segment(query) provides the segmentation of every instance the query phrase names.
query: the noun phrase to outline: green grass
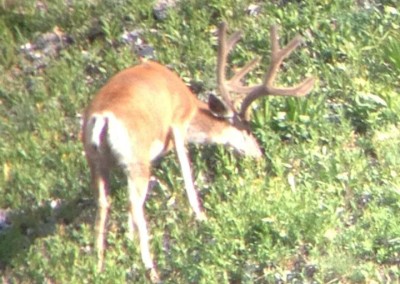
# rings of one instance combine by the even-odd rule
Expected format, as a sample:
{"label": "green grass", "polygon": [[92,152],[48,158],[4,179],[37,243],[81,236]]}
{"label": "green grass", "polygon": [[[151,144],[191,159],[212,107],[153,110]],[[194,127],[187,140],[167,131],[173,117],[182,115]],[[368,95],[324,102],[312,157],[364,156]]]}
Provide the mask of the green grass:
{"label": "green grass", "polygon": [[[264,159],[259,162],[241,158],[220,147],[191,146],[190,150],[196,183],[209,219],[204,225],[195,221],[187,201],[175,154],[168,155],[154,172],[160,182],[147,197],[146,213],[152,238],[151,249],[164,283],[344,283],[371,283],[396,282],[400,277],[400,129],[399,125],[400,101],[400,5],[395,1],[236,1],[232,0],[188,1],[169,10],[164,20],[154,20],[151,3],[144,1],[46,1],[47,11],[35,8],[35,1],[15,1],[2,1],[0,12],[0,208],[11,210],[11,227],[0,232],[0,273],[4,283],[143,283],[147,281],[137,245],[126,239],[126,181],[119,173],[113,180],[113,199],[107,244],[104,274],[96,273],[96,255],[93,249],[95,204],[89,185],[89,174],[79,137],[79,115],[101,85],[119,70],[137,63],[138,59],[131,47],[120,43],[120,37],[124,30],[141,29],[141,38],[154,47],[157,60],[172,67],[187,82],[194,81],[202,86],[201,97],[215,87],[216,39],[213,33],[221,20],[227,21],[232,29],[242,29],[245,36],[230,58],[233,64],[241,65],[256,54],[263,55],[262,66],[251,74],[249,82],[258,82],[269,61],[269,25],[280,23],[281,42],[285,43],[297,33],[304,35],[305,44],[286,61],[278,82],[290,85],[310,74],[319,79],[311,95],[304,99],[272,98],[258,100],[253,114],[252,129],[266,151]],[[21,45],[37,40],[43,33],[52,31],[55,26],[73,37],[73,43],[64,47],[59,54],[46,59],[44,68],[37,69],[34,62],[21,52]],[[245,9],[256,2],[261,8],[259,15],[249,15]],[[98,36],[90,39],[95,28]]]}

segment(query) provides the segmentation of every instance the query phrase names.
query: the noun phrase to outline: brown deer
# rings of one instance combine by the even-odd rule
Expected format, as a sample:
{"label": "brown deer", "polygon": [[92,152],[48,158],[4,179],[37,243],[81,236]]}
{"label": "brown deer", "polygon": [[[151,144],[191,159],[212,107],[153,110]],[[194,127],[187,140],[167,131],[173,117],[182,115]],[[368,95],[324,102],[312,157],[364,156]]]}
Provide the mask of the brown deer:
{"label": "brown deer", "polygon": [[[299,97],[307,95],[313,87],[314,79],[308,78],[298,85],[290,88],[276,87],[273,83],[282,62],[301,42],[301,37],[297,36],[283,48],[279,46],[276,26],[271,28],[272,55],[271,64],[262,83],[255,86],[243,86],[242,80],[256,65],[260,59],[255,59],[236,72],[230,80],[225,77],[228,54],[242,35],[238,32],[227,38],[226,33],[226,23],[221,23],[219,30],[219,38],[217,78],[219,92],[223,101],[214,96],[210,96],[208,104],[200,101],[177,75],[165,67],[155,62],[146,62],[118,73],[99,91],[84,113],[83,132],[84,149],[91,173],[92,185],[97,194],[98,208],[96,223],[96,245],[98,256],[98,267],[101,271],[103,264],[105,225],[109,206],[109,174],[114,165],[121,167],[127,175],[129,196],[129,225],[131,236],[136,229],[139,236],[141,256],[152,280],[157,281],[158,277],[149,248],[149,239],[143,207],[148,189],[152,161],[162,156],[174,147],[180,164],[189,201],[197,219],[201,220],[205,219],[193,182],[189,160],[185,148],[185,143],[216,143],[229,145],[242,154],[257,158],[262,156],[260,148],[249,127],[249,106],[253,101],[262,96],[274,95]],[[246,95],[237,110],[235,100],[230,96],[231,92]]]}

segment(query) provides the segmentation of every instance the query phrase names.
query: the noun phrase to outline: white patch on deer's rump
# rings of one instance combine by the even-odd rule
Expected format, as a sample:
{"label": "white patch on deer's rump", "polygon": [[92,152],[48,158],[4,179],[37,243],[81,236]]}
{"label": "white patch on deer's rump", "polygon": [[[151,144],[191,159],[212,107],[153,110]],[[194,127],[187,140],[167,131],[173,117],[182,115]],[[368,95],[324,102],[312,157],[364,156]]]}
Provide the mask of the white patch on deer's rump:
{"label": "white patch on deer's rump", "polygon": [[123,166],[127,166],[132,163],[132,146],[130,138],[129,133],[125,125],[111,112],[104,113],[108,120],[108,124],[107,139],[110,149],[113,154],[119,165]]}
{"label": "white patch on deer's rump", "polygon": [[107,120],[103,115],[94,114],[90,119],[88,124],[87,126],[89,129],[90,144],[98,149],[99,147],[100,149],[101,139],[101,133],[102,133],[105,126],[106,126]]}

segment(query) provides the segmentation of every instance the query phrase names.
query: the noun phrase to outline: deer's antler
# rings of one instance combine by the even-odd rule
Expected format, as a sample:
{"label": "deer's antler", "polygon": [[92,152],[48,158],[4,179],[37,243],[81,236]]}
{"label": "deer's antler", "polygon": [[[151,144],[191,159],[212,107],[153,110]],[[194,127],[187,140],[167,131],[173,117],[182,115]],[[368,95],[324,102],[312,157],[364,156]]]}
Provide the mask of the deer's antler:
{"label": "deer's antler", "polygon": [[[226,79],[225,75],[226,71],[227,57],[231,50],[241,37],[241,32],[234,33],[226,40],[226,30],[227,28],[225,23],[221,23],[219,30],[219,44],[218,55],[217,76],[218,88],[223,99],[228,106],[243,119],[248,120],[249,116],[248,109],[252,102],[258,98],[264,96],[274,95],[281,96],[290,96],[299,97],[307,95],[312,89],[314,84],[315,79],[311,77],[307,78],[297,85],[290,87],[280,87],[273,85],[283,60],[286,58],[302,43],[302,39],[299,34],[294,38],[284,47],[280,48],[276,25],[272,26],[270,34],[271,42],[271,63],[267,71],[262,84],[250,86],[245,86],[241,81],[258,63],[260,59],[255,58],[240,69],[235,72],[231,79]],[[239,110],[236,110],[232,99],[231,92],[245,95]]]}

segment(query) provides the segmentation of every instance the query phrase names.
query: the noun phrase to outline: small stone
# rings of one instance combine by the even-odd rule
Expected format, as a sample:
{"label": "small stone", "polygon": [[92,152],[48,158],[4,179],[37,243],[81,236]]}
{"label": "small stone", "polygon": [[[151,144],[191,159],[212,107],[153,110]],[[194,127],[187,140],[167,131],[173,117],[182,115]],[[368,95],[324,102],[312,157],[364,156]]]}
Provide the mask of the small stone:
{"label": "small stone", "polygon": [[166,19],[168,12],[169,9],[174,7],[176,4],[177,0],[158,0],[153,7],[153,14],[156,20],[162,20]]}

